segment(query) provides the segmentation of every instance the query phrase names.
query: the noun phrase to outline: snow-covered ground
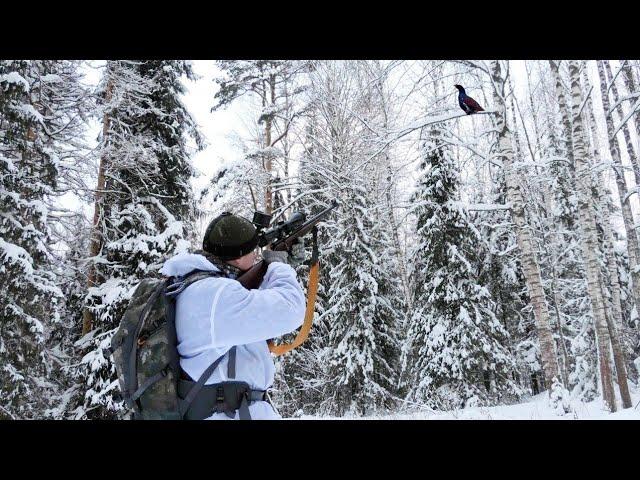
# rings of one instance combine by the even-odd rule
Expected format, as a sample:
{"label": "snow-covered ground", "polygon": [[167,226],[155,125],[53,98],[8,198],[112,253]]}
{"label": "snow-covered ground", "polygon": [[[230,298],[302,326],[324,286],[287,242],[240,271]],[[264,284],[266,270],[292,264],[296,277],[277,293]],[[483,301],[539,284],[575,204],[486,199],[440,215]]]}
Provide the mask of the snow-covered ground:
{"label": "snow-covered ground", "polygon": [[362,420],[467,420],[604,420],[640,420],[640,392],[632,393],[633,404],[631,408],[622,410],[620,401],[618,397],[618,412],[610,413],[604,410],[601,398],[588,403],[576,401],[571,402],[573,412],[565,415],[558,415],[548,404],[546,392],[533,397],[529,401],[519,404],[490,407],[477,407],[445,412],[439,412],[424,410],[411,413],[382,416],[354,417],[318,417],[303,415],[299,419],[312,420],[339,419]]}

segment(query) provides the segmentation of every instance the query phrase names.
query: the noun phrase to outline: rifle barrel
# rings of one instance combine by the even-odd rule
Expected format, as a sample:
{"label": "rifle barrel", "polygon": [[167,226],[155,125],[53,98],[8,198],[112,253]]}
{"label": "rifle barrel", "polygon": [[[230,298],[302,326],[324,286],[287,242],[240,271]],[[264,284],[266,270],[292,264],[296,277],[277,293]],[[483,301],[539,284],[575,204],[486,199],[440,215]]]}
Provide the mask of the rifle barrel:
{"label": "rifle barrel", "polygon": [[318,223],[333,209],[339,204],[334,200],[331,205],[308,220],[302,225],[288,236],[272,244],[272,249],[276,250],[276,248],[286,244],[290,240],[304,235],[307,233]]}

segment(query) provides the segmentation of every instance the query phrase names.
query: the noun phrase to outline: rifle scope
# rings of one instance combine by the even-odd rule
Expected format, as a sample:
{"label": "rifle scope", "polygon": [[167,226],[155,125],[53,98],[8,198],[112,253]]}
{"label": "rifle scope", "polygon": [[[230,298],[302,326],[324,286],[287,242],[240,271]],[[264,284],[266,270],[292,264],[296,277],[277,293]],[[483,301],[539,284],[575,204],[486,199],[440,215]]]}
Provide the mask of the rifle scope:
{"label": "rifle scope", "polygon": [[279,222],[271,229],[262,231],[269,225],[272,216],[259,212],[254,213],[253,223],[258,227],[258,246],[263,247],[289,235],[301,226],[306,221],[306,216],[301,212],[294,212],[288,220]]}

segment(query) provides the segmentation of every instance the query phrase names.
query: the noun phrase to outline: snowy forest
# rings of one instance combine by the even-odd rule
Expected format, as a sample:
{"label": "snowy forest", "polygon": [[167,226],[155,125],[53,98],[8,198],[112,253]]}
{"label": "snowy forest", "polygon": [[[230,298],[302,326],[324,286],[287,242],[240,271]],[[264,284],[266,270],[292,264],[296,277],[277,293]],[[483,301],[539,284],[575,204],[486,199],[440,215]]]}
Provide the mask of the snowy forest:
{"label": "snowy forest", "polygon": [[[634,60],[321,60],[110,60],[106,61],[0,60],[0,419],[120,419],[125,414],[112,357],[105,351],[140,280],[159,276],[163,262],[177,253],[200,250],[207,222],[225,210],[251,219],[256,210],[282,221],[298,210],[311,216],[337,200],[339,205],[319,228],[320,278],[313,325],[308,340],[292,352],[275,358],[277,372],[271,398],[283,418],[423,418],[523,405],[531,402],[558,418],[609,417],[621,413],[640,420],[640,61]],[[224,146],[213,142],[189,106],[196,102],[212,117],[231,110],[241,121]],[[457,84],[483,108],[470,114],[461,106]],[[309,266],[296,267],[300,284],[306,289]],[[193,100],[194,85],[204,94]]]}

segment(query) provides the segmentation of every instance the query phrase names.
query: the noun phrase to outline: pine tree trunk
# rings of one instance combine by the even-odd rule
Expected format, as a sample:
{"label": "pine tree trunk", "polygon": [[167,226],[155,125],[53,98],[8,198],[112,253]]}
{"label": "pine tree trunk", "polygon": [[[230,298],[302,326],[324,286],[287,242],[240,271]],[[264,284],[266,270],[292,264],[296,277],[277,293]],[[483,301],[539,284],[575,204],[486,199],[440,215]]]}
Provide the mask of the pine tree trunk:
{"label": "pine tree trunk", "polygon": [[534,245],[530,230],[525,217],[525,204],[514,169],[514,154],[512,144],[512,135],[507,125],[506,106],[504,95],[504,79],[501,74],[499,61],[493,60],[490,67],[493,86],[493,97],[496,110],[495,118],[498,135],[498,148],[495,156],[501,160],[505,173],[507,189],[507,199],[511,205],[511,215],[516,228],[517,241],[521,254],[522,266],[532,307],[534,312],[537,333],[540,344],[540,350],[546,384],[550,386],[559,373],[555,345],[550,326],[550,318],[541,280],[540,268],[536,257]]}
{"label": "pine tree trunk", "polygon": [[[93,228],[90,245],[89,253],[89,257],[93,259],[99,254],[102,246],[102,238],[99,229],[99,223],[102,210],[102,201],[105,184],[105,171],[107,159],[101,156],[99,164],[98,177],[97,185],[94,197],[94,209]],[[85,307],[83,314],[82,336],[86,335],[92,328],[93,317],[89,308]],[[93,260],[89,267],[89,271],[87,283],[87,289],[94,287],[97,283],[97,272]],[[108,113],[103,116],[103,131],[102,129],[103,142],[105,142],[108,135],[110,121]],[[106,87],[105,96],[105,104],[111,100],[113,87],[113,82],[109,80]]]}
{"label": "pine tree trunk", "polygon": [[591,177],[584,138],[584,129],[580,111],[582,99],[579,70],[579,61],[569,61],[569,67],[571,86],[572,140],[575,165],[578,197],[578,220],[580,225],[581,237],[580,242],[587,275],[587,286],[591,302],[597,340],[603,398],[606,406],[612,412],[616,411],[616,407],[610,361],[610,339],[605,311],[605,304],[600,285],[601,278],[600,269],[596,255],[598,248],[596,225],[591,203]]}
{"label": "pine tree trunk", "polygon": [[[634,302],[636,307],[636,311],[640,313],[640,272],[638,268],[638,262],[640,258],[640,244],[634,226],[634,221],[628,196],[628,192],[617,139],[613,134],[614,130],[613,121],[610,115],[606,116],[607,133],[611,157],[614,165],[614,171],[622,213],[623,220],[627,239],[627,249],[629,260],[629,268],[631,273]],[[608,112],[610,107],[604,70],[602,62],[598,61],[598,69],[600,81],[601,98],[604,111]]]}

